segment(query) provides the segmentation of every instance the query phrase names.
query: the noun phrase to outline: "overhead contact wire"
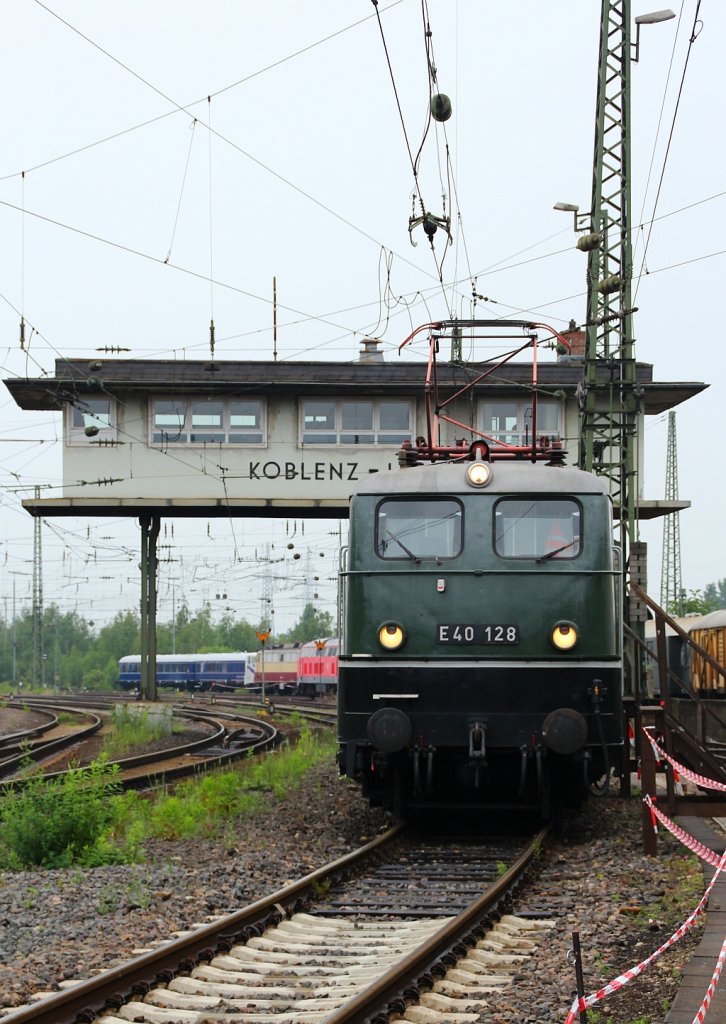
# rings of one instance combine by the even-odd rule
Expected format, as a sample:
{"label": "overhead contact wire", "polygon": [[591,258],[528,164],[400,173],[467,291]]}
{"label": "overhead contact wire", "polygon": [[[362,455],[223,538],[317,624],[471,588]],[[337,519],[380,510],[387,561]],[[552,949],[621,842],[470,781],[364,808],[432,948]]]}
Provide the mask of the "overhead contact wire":
{"label": "overhead contact wire", "polygon": [[655,218],[655,213],[659,201],[672,142],[686,75],[693,45],[699,36],[703,26],[698,17],[701,4],[701,0],[697,0],[693,26],[686,55],[667,144],[655,199],[653,206],[653,214],[650,220],[648,232],[645,240],[640,272],[639,271],[633,302],[637,297],[637,293],[642,277]]}

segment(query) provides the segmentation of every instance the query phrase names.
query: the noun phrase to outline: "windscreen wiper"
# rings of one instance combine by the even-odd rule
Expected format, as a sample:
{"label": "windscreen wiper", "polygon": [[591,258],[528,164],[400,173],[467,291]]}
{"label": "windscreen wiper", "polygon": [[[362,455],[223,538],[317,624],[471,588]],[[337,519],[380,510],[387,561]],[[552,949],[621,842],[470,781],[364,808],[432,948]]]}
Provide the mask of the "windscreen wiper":
{"label": "windscreen wiper", "polygon": [[570,542],[554,549],[537,558],[535,562],[540,563],[546,560],[553,558],[561,552],[570,548],[578,542],[580,538],[575,538]]}
{"label": "windscreen wiper", "polygon": [[418,563],[420,559],[400,540],[401,539],[388,529],[386,529],[386,535],[392,540],[399,545],[404,552],[414,561]]}

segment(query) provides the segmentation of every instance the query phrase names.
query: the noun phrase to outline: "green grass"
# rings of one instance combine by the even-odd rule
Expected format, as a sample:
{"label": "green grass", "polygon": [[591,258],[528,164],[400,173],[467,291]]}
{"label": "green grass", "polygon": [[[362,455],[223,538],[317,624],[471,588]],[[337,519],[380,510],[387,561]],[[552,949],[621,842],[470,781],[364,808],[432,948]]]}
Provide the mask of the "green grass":
{"label": "green grass", "polygon": [[144,858],[143,843],[147,839],[178,840],[229,836],[236,825],[269,804],[270,797],[285,797],[294,792],[311,766],[332,759],[336,745],[333,730],[314,733],[304,728],[296,744],[261,757],[248,758],[236,768],[214,772],[177,785],[173,792],[163,791],[146,798],[133,791],[121,793],[117,782],[118,770],[104,755],[89,767],[73,769],[66,777],[46,783],[40,775],[32,776],[24,787],[0,803],[0,868],[16,870],[34,866],[61,867],[141,862]]}
{"label": "green grass", "polygon": [[221,835],[231,823],[252,815],[269,802],[269,796],[282,797],[294,791],[311,765],[332,759],[335,749],[335,740],[332,730],[315,734],[304,728],[296,745],[259,758],[250,758],[235,770],[218,771],[178,785],[173,793],[164,793],[148,804],[144,813],[133,793],[125,794],[122,799],[129,807],[130,813],[125,818],[124,827],[142,822],[144,836],[166,839],[200,838]]}
{"label": "green grass", "polygon": [[113,708],[113,732],[103,739],[102,752],[110,758],[119,758],[134,748],[140,746],[145,746],[169,735],[168,727],[163,723],[154,723],[147,712],[143,710],[139,713],[130,713],[128,708],[121,706]]}

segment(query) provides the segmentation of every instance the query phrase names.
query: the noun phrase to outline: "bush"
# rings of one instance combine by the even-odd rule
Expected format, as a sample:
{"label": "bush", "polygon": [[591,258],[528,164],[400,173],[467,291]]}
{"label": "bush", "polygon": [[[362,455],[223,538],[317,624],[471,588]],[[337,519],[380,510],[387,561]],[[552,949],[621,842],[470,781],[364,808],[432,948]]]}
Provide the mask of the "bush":
{"label": "bush", "polygon": [[106,834],[113,817],[111,798],[119,789],[116,779],[119,770],[102,759],[85,768],[75,768],[61,778],[47,782],[39,775],[31,777],[5,799],[0,807],[0,865],[15,869],[34,866],[57,868],[77,864],[83,866],[117,862],[129,856],[114,845]]}
{"label": "bush", "polygon": [[142,842],[146,839],[178,840],[184,838],[205,838],[220,834],[224,828],[254,814],[269,802],[271,794],[282,798],[299,786],[302,777],[312,765],[333,758],[336,740],[331,729],[313,734],[304,727],[296,744],[261,758],[249,758],[233,770],[220,771],[178,784],[173,791],[157,794],[148,801],[135,792],[119,793],[118,766],[109,764],[106,754],[87,768],[76,768],[61,779],[45,782],[40,774],[32,777],[0,804],[0,868],[18,869],[35,866],[59,868],[75,865],[90,867],[143,860]]}

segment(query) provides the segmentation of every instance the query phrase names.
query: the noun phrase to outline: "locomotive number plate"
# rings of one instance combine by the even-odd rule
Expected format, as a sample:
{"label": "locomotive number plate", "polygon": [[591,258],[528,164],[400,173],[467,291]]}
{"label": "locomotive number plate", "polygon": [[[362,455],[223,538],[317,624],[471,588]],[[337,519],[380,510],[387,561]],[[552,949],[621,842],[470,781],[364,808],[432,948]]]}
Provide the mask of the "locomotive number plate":
{"label": "locomotive number plate", "polygon": [[436,643],[441,644],[510,645],[519,643],[519,630],[517,626],[512,624],[438,624]]}

